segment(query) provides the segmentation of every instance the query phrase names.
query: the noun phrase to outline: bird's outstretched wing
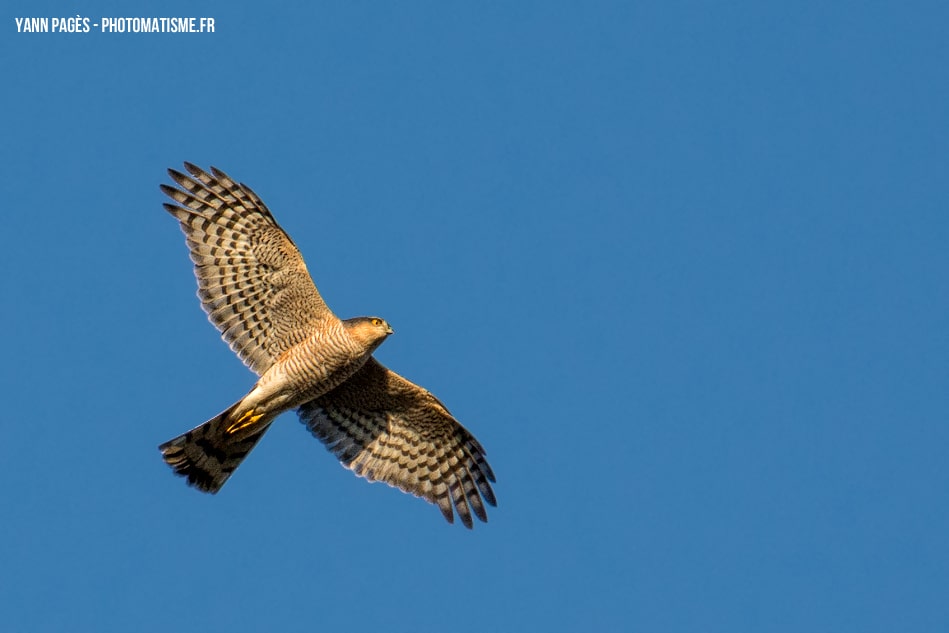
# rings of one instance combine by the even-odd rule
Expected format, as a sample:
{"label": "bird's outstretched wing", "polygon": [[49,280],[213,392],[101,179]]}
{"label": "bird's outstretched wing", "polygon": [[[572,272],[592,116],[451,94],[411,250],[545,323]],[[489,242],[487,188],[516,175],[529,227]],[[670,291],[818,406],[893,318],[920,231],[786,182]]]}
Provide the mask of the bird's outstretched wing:
{"label": "bird's outstretched wing", "polygon": [[480,444],[431,393],[396,374],[371,357],[361,370],[342,385],[325,395],[299,407],[298,412],[301,420],[347,468],[371,481],[381,481],[436,504],[449,522],[453,522],[453,508],[467,528],[472,528],[472,513],[483,521],[488,520],[483,501],[494,506],[496,501],[490,484],[495,478]]}
{"label": "bird's outstretched wing", "polygon": [[287,350],[300,342],[324,320],[336,318],[320,296],[294,243],[280,227],[259,197],[246,185],[236,183],[222,172],[211,166],[209,173],[189,163],[184,163],[188,175],[169,168],[169,174],[179,188],[163,184],[160,189],[178,204],[164,204],[165,209],[179,220],[194,264],[201,304],[232,350],[257,374],[262,374]]}

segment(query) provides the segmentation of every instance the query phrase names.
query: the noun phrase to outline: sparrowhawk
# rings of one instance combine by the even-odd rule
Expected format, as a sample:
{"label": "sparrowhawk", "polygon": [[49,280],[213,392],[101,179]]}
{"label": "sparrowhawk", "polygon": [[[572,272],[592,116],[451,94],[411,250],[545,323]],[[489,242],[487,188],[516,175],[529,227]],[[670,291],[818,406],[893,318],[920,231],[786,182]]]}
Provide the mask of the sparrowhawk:
{"label": "sparrowhawk", "polygon": [[450,524],[456,511],[464,525],[472,528],[472,514],[486,522],[485,504],[497,505],[491,485],[495,478],[480,444],[431,393],[386,368],[372,357],[373,352],[393,331],[386,321],[377,317],[337,318],[321,298],[294,243],[278,225],[267,207],[251,189],[212,167],[209,172],[185,162],[186,174],[169,168],[168,172],[178,188],[163,184],[160,189],[177,203],[163,205],[180,222],[194,266],[201,305],[231,348],[260,378],[245,396],[209,421],[159,446],[165,461],[199,490],[216,494],[281,412],[296,408],[300,419],[348,469],[370,481],[381,481],[436,504]]}

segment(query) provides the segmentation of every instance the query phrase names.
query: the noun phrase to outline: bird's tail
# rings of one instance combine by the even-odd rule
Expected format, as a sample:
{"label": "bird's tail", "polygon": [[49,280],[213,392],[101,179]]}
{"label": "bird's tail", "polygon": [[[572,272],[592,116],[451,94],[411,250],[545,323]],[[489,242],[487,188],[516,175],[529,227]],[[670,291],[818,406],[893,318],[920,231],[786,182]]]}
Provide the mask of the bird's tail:
{"label": "bird's tail", "polygon": [[188,484],[204,492],[216,493],[254,447],[269,427],[272,419],[259,421],[251,427],[244,428],[241,433],[228,433],[229,427],[233,428],[232,415],[239,402],[205,423],[159,446],[164,460],[179,475],[187,478]]}

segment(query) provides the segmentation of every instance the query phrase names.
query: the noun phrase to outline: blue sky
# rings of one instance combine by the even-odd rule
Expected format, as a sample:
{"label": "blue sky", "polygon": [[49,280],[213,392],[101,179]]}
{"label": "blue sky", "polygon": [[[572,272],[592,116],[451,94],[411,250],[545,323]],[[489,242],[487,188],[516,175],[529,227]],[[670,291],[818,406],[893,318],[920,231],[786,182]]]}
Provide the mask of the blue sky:
{"label": "blue sky", "polygon": [[[949,12],[944,3],[456,2],[166,3],[161,10],[129,1],[71,4],[13,1],[3,7],[2,59],[3,327],[4,336],[0,628],[6,631],[327,630],[450,631],[937,631],[949,627],[949,467],[949,327],[949,151]],[[254,380],[200,312],[182,235],[161,206],[165,169],[187,161],[219,167],[255,188],[299,246],[321,292],[340,317],[378,313],[397,331],[376,353],[382,362],[435,392],[482,442],[496,474],[499,505],[474,531],[446,524],[433,506],[350,474],[287,413],[215,498],[191,490],[162,463],[156,445],[214,415],[245,392]],[[14,16],[211,16],[215,34],[17,34]]]}

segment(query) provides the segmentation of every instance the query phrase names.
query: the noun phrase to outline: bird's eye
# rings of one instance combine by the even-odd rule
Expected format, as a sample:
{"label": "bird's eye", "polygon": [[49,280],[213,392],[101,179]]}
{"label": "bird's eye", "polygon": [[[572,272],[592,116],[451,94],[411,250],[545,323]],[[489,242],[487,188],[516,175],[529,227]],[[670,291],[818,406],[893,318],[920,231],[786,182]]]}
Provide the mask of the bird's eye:
{"label": "bird's eye", "polygon": [[381,325],[381,320],[377,318],[373,318],[375,319],[372,319],[372,325],[377,326]]}

